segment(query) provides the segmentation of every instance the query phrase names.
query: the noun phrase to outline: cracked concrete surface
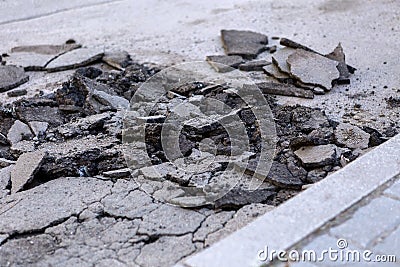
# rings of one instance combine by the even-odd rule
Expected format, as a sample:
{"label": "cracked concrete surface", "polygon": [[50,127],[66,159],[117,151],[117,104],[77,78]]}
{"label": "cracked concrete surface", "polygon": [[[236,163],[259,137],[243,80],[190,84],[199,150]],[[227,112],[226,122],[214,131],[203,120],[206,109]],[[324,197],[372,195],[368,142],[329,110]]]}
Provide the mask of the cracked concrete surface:
{"label": "cracked concrete surface", "polygon": [[73,177],[75,178],[60,178],[28,190],[1,199],[0,222],[0,266],[105,266],[110,263],[114,266],[169,266],[236,230],[258,216],[271,209],[271,206],[260,204],[251,204],[237,211],[222,211],[205,209],[191,210],[156,202],[138,188],[133,181],[122,179],[114,182],[91,178]]}

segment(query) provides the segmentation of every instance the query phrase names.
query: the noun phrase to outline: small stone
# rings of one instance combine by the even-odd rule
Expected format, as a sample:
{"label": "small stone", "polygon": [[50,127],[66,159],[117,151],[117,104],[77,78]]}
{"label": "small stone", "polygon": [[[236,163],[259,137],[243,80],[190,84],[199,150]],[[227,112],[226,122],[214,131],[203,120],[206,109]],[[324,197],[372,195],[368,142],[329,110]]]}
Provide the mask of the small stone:
{"label": "small stone", "polygon": [[206,61],[218,72],[225,73],[223,72],[228,72],[239,66],[243,61],[242,57],[233,55],[233,56],[220,55],[217,55],[213,56],[208,56],[206,57]]}
{"label": "small stone", "polygon": [[58,127],[58,131],[63,135],[67,137],[71,137],[75,135],[82,134],[82,132],[87,131],[99,130],[104,128],[104,125],[106,121],[110,119],[110,114],[108,113],[99,113],[101,114],[97,114],[85,117],[78,120],[74,122],[72,122],[62,125]]}
{"label": "small stone", "polygon": [[302,163],[306,168],[308,167],[312,168],[316,167],[320,167],[334,163],[336,159],[336,146],[332,144],[327,144],[329,145],[309,146],[302,147],[293,153],[300,159]]}
{"label": "small stone", "polygon": [[256,57],[260,53],[267,49],[266,45],[268,42],[268,38],[266,35],[250,31],[228,30],[221,30],[221,36],[224,47],[227,55],[238,55],[248,59],[252,59]]}
{"label": "small stone", "polygon": [[336,128],[334,134],[335,134],[336,142],[340,145],[353,149],[363,149],[368,148],[369,141],[370,139],[370,135],[359,128],[350,124],[344,123],[340,123]]}
{"label": "small stone", "polygon": [[299,178],[303,181],[305,181],[307,175],[307,171],[303,168],[300,166],[296,165],[296,161],[293,157],[289,157],[291,158],[288,158],[287,166],[288,170],[292,173],[292,175]]}
{"label": "small stone", "polygon": [[14,145],[19,142],[27,138],[30,138],[32,135],[32,133],[28,125],[18,120],[16,120],[13,125],[10,129],[7,135],[7,137],[11,144]]}
{"label": "small stone", "polygon": [[22,84],[26,83],[29,79],[29,77],[22,68],[15,66],[10,65],[2,66],[1,64],[0,69],[0,92],[4,92],[12,89],[17,87]]}
{"label": "small stone", "polygon": [[14,90],[7,92],[7,96],[10,97],[17,97],[22,96],[27,94],[27,90],[25,89],[18,89]]}
{"label": "small stone", "polygon": [[366,133],[370,134],[369,145],[369,147],[372,147],[377,146],[385,142],[385,138],[383,138],[382,134],[378,131],[377,130],[367,126],[364,126],[363,129],[363,131],[368,132]]}
{"label": "small stone", "polygon": [[104,177],[113,178],[119,179],[117,178],[123,178],[130,177],[131,173],[131,169],[129,168],[125,168],[123,169],[113,170],[111,171],[103,172]]}
{"label": "small stone", "polygon": [[266,66],[272,64],[270,61],[264,60],[252,60],[254,61],[249,61],[245,63],[240,64],[238,68],[243,71],[262,71],[264,66]]}
{"label": "small stone", "polygon": [[11,193],[15,193],[23,189],[23,187],[31,181],[36,173],[40,167],[46,155],[46,153],[42,151],[36,151],[34,152],[29,152],[21,155],[18,159],[11,173],[11,183],[12,181]]}
{"label": "small stone", "polygon": [[29,124],[32,130],[36,137],[37,136],[44,136],[48,128],[48,125],[50,125],[46,122],[34,121],[30,121]]}
{"label": "small stone", "polygon": [[289,66],[290,73],[302,82],[306,84],[311,84],[319,86],[329,91],[332,87],[332,81],[338,79],[340,76],[340,74],[336,67],[338,64],[338,62],[328,59],[327,58],[314,53],[305,51],[301,49],[297,49],[293,54],[288,57],[287,62]]}
{"label": "small stone", "polygon": [[319,87],[314,87],[313,90],[314,94],[317,95],[323,95],[325,94],[325,90]]}

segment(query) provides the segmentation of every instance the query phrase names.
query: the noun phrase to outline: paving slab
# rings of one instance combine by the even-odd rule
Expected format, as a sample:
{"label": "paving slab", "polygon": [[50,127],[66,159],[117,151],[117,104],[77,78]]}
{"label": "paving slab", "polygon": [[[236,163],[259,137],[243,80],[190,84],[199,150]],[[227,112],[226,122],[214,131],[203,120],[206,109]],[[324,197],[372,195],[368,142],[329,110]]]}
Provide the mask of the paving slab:
{"label": "paving slab", "polygon": [[383,254],[388,254],[395,255],[397,259],[398,262],[400,258],[400,250],[398,249],[400,246],[400,227],[398,227],[398,228],[381,242],[379,243],[375,246],[373,248],[374,251],[379,252]]}
{"label": "paving slab", "polygon": [[384,191],[384,195],[385,194],[390,197],[400,199],[400,180],[397,181],[397,182],[386,190]]}
{"label": "paving slab", "polygon": [[344,223],[330,229],[331,234],[339,238],[344,238],[354,244],[359,244],[360,247],[368,249],[373,241],[385,232],[391,231],[400,225],[400,201],[395,200],[385,197],[380,197],[365,205],[367,206],[360,207],[350,219]]}

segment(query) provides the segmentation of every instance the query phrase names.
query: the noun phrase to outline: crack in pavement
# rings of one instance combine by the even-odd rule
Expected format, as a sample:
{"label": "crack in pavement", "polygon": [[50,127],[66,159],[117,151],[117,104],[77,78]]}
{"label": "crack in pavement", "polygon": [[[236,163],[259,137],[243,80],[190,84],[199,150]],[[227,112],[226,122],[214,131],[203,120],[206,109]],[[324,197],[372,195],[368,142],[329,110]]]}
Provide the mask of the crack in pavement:
{"label": "crack in pavement", "polygon": [[72,217],[76,217],[76,215],[72,214],[74,215],[68,216],[69,217],[59,219],[42,228],[27,230],[29,231],[10,233],[8,233],[8,237],[3,240],[0,244],[1,247],[11,240],[33,236],[43,234],[45,234],[46,229],[59,225],[65,222],[71,218]]}

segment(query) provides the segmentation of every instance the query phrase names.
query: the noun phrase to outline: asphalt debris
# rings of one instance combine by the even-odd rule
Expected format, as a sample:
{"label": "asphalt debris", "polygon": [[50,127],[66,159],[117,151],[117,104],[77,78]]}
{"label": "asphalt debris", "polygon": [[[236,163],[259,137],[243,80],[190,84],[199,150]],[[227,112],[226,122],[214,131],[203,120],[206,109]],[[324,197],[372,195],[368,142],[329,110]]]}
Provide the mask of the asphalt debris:
{"label": "asphalt debris", "polygon": [[[320,95],[324,94],[332,89],[332,87],[350,83],[350,75],[356,71],[355,68],[346,64],[346,58],[342,45],[339,43],[331,53],[324,55],[306,46],[286,38],[275,37],[270,40],[272,45],[268,47],[268,36],[255,32],[235,30],[221,30],[222,42],[227,56],[208,56],[207,59],[215,69],[221,72],[231,71],[234,68],[252,73],[262,71],[266,73],[265,82],[273,82],[277,87],[272,89],[269,83],[269,90],[268,94],[275,95],[280,95],[305,98],[312,98],[316,95]],[[263,59],[260,54],[267,49],[271,54],[271,61]],[[261,83],[263,82],[259,75],[254,75],[258,77]]]}
{"label": "asphalt debris", "polygon": [[[221,32],[227,55],[209,56],[208,61],[216,66],[217,71],[224,71],[224,66],[258,74],[263,78],[257,85],[266,98],[273,115],[277,135],[275,151],[269,173],[265,175],[257,170],[260,160],[261,143],[260,126],[265,121],[257,121],[255,114],[238,96],[229,83],[207,83],[201,80],[178,84],[165,94],[146,117],[138,117],[136,122],[145,124],[144,141],[134,143],[146,153],[131,159],[141,164],[144,158],[150,158],[152,167],[144,166],[135,170],[128,168],[123,149],[123,119],[130,100],[140,86],[160,70],[157,66],[135,63],[127,52],[102,52],[81,48],[74,40],[60,46],[34,46],[14,48],[12,54],[34,54],[54,57],[50,61],[18,67],[10,66],[6,56],[1,57],[8,71],[18,69],[20,77],[27,77],[33,66],[42,66],[41,71],[61,71],[67,69],[76,69],[54,92],[16,99],[9,104],[0,104],[0,266],[7,265],[10,261],[22,266],[30,265],[51,266],[62,262],[66,265],[117,265],[123,263],[133,266],[168,266],[210,245],[297,194],[307,185],[318,182],[397,133],[393,127],[388,127],[384,133],[372,128],[331,120],[322,109],[281,105],[272,94],[312,99],[334,86],[348,82],[353,69],[346,65],[342,47],[338,46],[333,53],[324,56],[304,46],[281,38],[281,42],[287,49],[277,44],[272,61],[264,60],[260,54],[267,49],[268,36],[254,32],[229,30]],[[211,205],[200,196],[184,197],[182,190],[170,191],[171,185],[178,185],[195,193],[202,190],[219,191],[218,182],[235,179],[235,172],[226,173],[230,155],[235,155],[235,169],[244,170],[243,178],[224,196]],[[168,156],[161,142],[162,127],[176,106],[181,106],[182,123],[176,153]],[[243,152],[233,145],[235,141],[221,123],[240,120],[249,141],[249,151]],[[205,99],[218,100],[234,111],[221,115],[209,115],[202,104]],[[5,77],[2,91],[17,87],[22,79]],[[247,190],[253,175],[263,180],[257,190]],[[195,172],[183,171],[174,165],[188,164]],[[161,197],[186,208],[159,203]],[[389,99],[387,105],[397,109],[397,99]],[[321,80],[307,79],[305,73]],[[215,156],[216,161],[211,165],[209,160]],[[189,113],[197,115],[185,117]]]}
{"label": "asphalt debris", "polygon": [[19,157],[11,173],[11,193],[15,193],[19,191],[25,187],[29,182],[31,182],[34,176],[40,167],[47,153],[40,151],[34,151],[36,152],[31,152],[23,154]]}
{"label": "asphalt debris", "polygon": [[250,31],[230,30],[221,30],[221,38],[227,55],[237,55],[247,59],[251,59],[256,58],[258,54],[266,50],[267,49],[266,45],[268,44],[268,38],[266,35]]}
{"label": "asphalt debris", "polygon": [[11,65],[7,65],[5,66],[0,66],[0,92],[4,92],[10,90],[19,86],[25,83],[29,80],[29,76],[25,73],[23,69],[19,67]]}
{"label": "asphalt debris", "polygon": [[[230,56],[221,55],[218,55],[214,56],[208,56],[206,57],[206,61],[210,63],[210,64],[216,71],[221,72],[227,72],[231,70],[232,70],[232,68],[237,68],[243,61],[242,57],[234,55]],[[226,66],[229,66],[230,68],[226,68]]]}
{"label": "asphalt debris", "polygon": [[314,53],[309,52],[302,50],[297,50],[293,53],[287,57],[287,63],[290,73],[299,80],[304,83],[319,86],[328,91],[332,89],[332,82],[339,78],[340,74],[336,67],[339,64],[335,61],[326,58]]}
{"label": "asphalt debris", "polygon": [[22,96],[27,94],[27,90],[25,89],[18,89],[14,90],[7,92],[7,96],[10,97],[17,97]]}
{"label": "asphalt debris", "polygon": [[238,69],[244,71],[262,71],[264,67],[271,64],[272,63],[266,60],[253,60],[240,64],[238,67]]}
{"label": "asphalt debris", "polygon": [[73,69],[89,65],[97,61],[99,61],[103,58],[104,54],[101,50],[97,49],[82,48],[80,49],[73,50],[67,53],[62,54],[51,61],[47,64],[45,69],[49,72],[53,72],[66,70]]}
{"label": "asphalt debris", "polygon": [[49,63],[56,58],[72,50],[77,49],[82,46],[78,44],[63,44],[61,45],[36,45],[20,46],[12,48],[10,53],[6,60],[8,65],[14,65],[21,66],[27,71],[39,71],[44,70]]}
{"label": "asphalt debris", "polygon": [[124,70],[125,68],[133,63],[131,58],[128,52],[124,51],[115,51],[111,52],[106,52],[102,58],[102,62],[103,61],[112,67],[113,67],[119,70]]}
{"label": "asphalt debris", "polygon": [[291,84],[283,83],[265,82],[261,82],[263,83],[257,83],[257,85],[264,94],[278,95],[291,96],[306,98],[310,99],[314,98],[314,94],[313,91],[297,87]]}

